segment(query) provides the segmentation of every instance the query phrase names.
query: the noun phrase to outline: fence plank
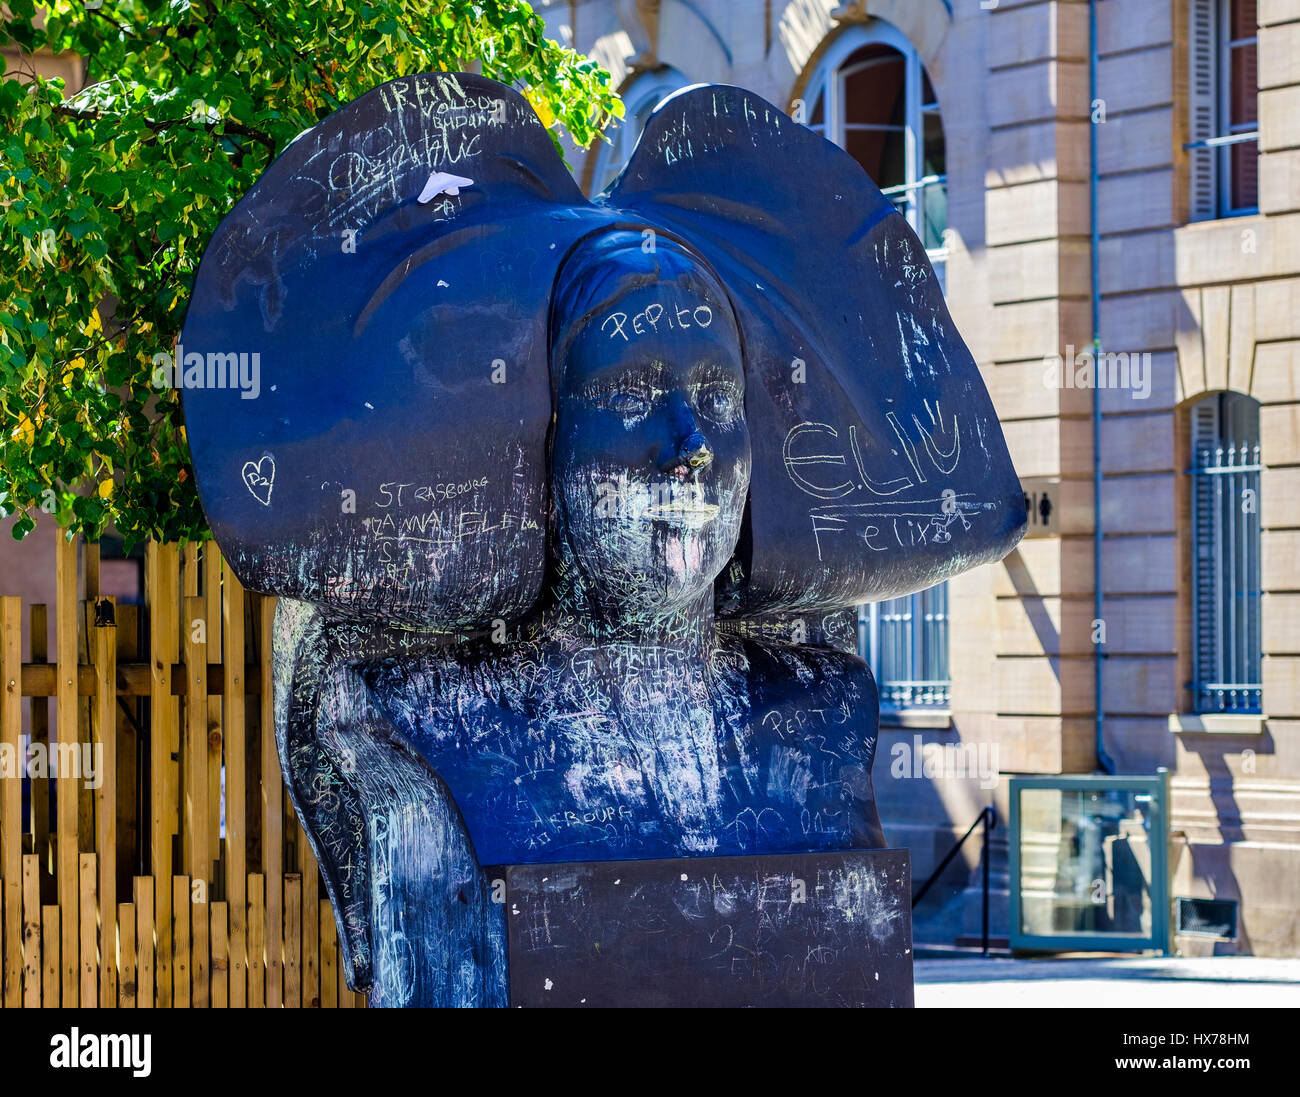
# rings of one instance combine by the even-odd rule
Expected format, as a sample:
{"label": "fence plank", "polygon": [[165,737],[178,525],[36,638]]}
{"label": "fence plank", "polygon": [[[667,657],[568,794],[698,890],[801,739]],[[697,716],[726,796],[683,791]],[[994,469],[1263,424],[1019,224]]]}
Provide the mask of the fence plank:
{"label": "fence plank", "polygon": [[245,661],[245,631],[244,590],[231,569],[227,566],[223,571],[223,660],[226,672],[223,685],[226,824],[225,860],[227,897],[230,915],[230,1005],[240,1009],[247,1004],[247,910],[246,744],[244,673]]}
{"label": "fence plank", "polygon": [[102,598],[96,604],[92,643],[97,685],[94,726],[96,751],[101,769],[99,786],[96,792],[96,846],[99,863],[99,899],[101,951],[100,1004],[106,1008],[117,1003],[116,966],[113,960],[116,939],[115,918],[117,906],[117,777],[118,767],[117,700],[115,682],[116,648],[115,602],[110,598]]}
{"label": "fence plank", "polygon": [[303,895],[302,899],[303,919],[303,943],[302,970],[303,1004],[309,1008],[320,1008],[320,973],[319,968],[320,946],[320,875],[317,863],[304,834],[300,836],[299,847],[302,851],[303,871]]}
{"label": "fence plank", "polygon": [[209,863],[210,843],[208,833],[208,788],[207,701],[205,675],[207,660],[205,601],[196,595],[184,598],[183,631],[182,641],[187,683],[185,706],[184,766],[185,806],[184,827],[185,871],[196,880],[207,881],[212,871]]}
{"label": "fence plank", "polygon": [[248,1006],[252,1008],[262,1008],[266,1007],[265,954],[265,900],[262,874],[250,874],[247,881],[248,909]]}
{"label": "fence plank", "polygon": [[[100,547],[98,543],[80,539],[80,561],[82,580],[77,618],[78,628],[78,693],[80,697],[80,673],[83,668],[94,669],[94,607],[100,588]],[[81,780],[79,784],[79,848],[84,852],[94,849],[97,835],[96,820],[97,793],[87,781]],[[79,740],[93,750],[95,700],[93,695],[81,698],[78,707]],[[89,1007],[97,1006],[97,1001],[82,1003]]]}
{"label": "fence plank", "polygon": [[216,1008],[227,1008],[229,1004],[228,986],[229,982],[228,903],[223,900],[211,903],[211,945],[212,957],[210,981],[211,1007]]}
{"label": "fence plank", "polygon": [[[209,930],[209,904],[205,895],[191,902],[192,935],[191,963],[192,1003],[194,1008],[210,1008],[210,953]],[[194,881],[196,885],[204,881]]]}
{"label": "fence plank", "polygon": [[135,904],[132,902],[118,904],[116,924],[118,939],[116,958],[118,997],[118,1008],[137,1008],[137,986],[135,945],[136,925]]}
{"label": "fence plank", "polygon": [[156,989],[156,937],[154,924],[156,905],[154,877],[136,877],[133,882],[136,913],[136,1008],[153,1008],[157,1002]]}
{"label": "fence plank", "polygon": [[285,923],[284,928],[285,949],[284,958],[284,1007],[293,1009],[302,1008],[301,954],[302,950],[302,878],[297,873],[285,876],[284,888]]}
{"label": "fence plank", "polygon": [[36,853],[23,856],[22,872],[23,886],[23,977],[24,983],[23,1006],[27,1008],[40,1007],[42,993],[41,948],[40,857]]}
{"label": "fence plank", "polygon": [[98,909],[96,888],[97,878],[97,859],[94,853],[82,853],[79,857],[79,948],[80,976],[79,995],[83,1008],[97,1008],[99,1004],[98,981],[101,960],[98,937]]}
{"label": "fence plank", "polygon": [[261,739],[261,781],[263,812],[262,843],[262,865],[266,889],[266,1002],[268,1009],[282,1006],[283,862],[283,789],[274,731],[273,679],[271,658],[275,599],[265,596],[261,599],[259,655],[262,682],[260,723]]}
{"label": "fence plank", "polygon": [[[148,805],[142,805],[141,790],[145,772],[140,755],[139,727],[143,716],[143,702],[136,698],[118,697],[120,717],[117,721],[117,784],[116,813],[118,880],[128,889],[132,887],[133,867],[137,862],[136,854],[142,826],[147,835]],[[115,610],[117,624],[115,629],[116,657],[119,666],[122,661],[132,662],[140,658],[140,606],[120,603]],[[146,662],[145,669],[146,693],[151,676]]]}
{"label": "fence plank", "polygon": [[188,876],[173,876],[172,883],[173,931],[172,936],[172,1007],[177,1008],[189,1008],[191,1004],[190,982],[191,946],[190,921],[190,881]]}
{"label": "fence plank", "polygon": [[20,755],[21,719],[20,671],[21,653],[21,598],[14,596],[0,597],[0,747],[12,760],[14,772],[0,775],[0,877],[3,881],[3,923],[0,927],[4,956],[3,970],[0,974],[3,985],[3,1006],[18,1007],[22,1002],[23,948],[22,904],[22,799],[24,760]]}
{"label": "fence plank", "polygon": [[339,969],[337,933],[331,908],[328,900],[319,901],[318,914],[320,930],[321,976],[321,1008],[337,1008],[338,1004]]}
{"label": "fence plank", "polygon": [[77,553],[78,538],[69,539],[61,533],[56,536],[56,722],[60,762],[56,784],[58,904],[61,930],[62,994],[61,1005],[65,1008],[78,1005],[80,985],[79,932],[79,782],[71,764],[70,747],[79,750],[77,677],[78,599]]}
{"label": "fence plank", "polygon": [[[37,780],[30,783],[30,802],[32,849],[46,864],[51,854],[49,780]],[[48,613],[46,604],[38,603],[30,606],[29,641],[33,664],[38,666],[48,663]],[[33,698],[30,705],[31,748],[41,750],[48,759],[49,735],[49,702],[44,698]],[[24,696],[30,695],[24,685]],[[53,680],[51,686],[51,696],[53,692]]]}
{"label": "fence plank", "polygon": [[[208,684],[207,727],[207,799],[208,815],[207,830],[209,841],[208,864],[214,864],[221,859],[221,782],[223,723],[223,702],[221,693],[210,680]],[[202,547],[203,585],[202,595],[205,601],[205,619],[207,626],[207,652],[218,657],[223,650],[222,638],[223,628],[221,575],[222,571],[222,560],[215,542],[210,540]]]}
{"label": "fence plank", "polygon": [[177,721],[177,704],[172,695],[171,673],[177,657],[177,618],[173,610],[178,583],[176,547],[149,542],[146,551],[146,578],[150,611],[150,650],[151,672],[150,721],[151,749],[151,860],[154,883],[155,981],[154,1001],[161,1008],[172,1003],[171,948],[173,852],[172,843],[176,806],[171,745]]}
{"label": "fence plank", "polygon": [[199,552],[199,545],[195,542],[187,542],[183,549],[183,564],[181,593],[183,598],[193,597],[199,595],[199,570],[198,566]]}
{"label": "fence plank", "polygon": [[98,982],[100,959],[97,937],[98,912],[96,891],[97,859],[94,853],[82,853],[79,858],[80,976],[80,1000],[84,1008],[95,1008],[99,1005]]}
{"label": "fence plank", "polygon": [[[76,786],[78,793],[78,852],[87,852],[94,848],[96,837],[95,810],[95,791],[84,777],[87,766],[78,771]],[[92,628],[93,612],[92,603],[82,600],[77,603],[77,672],[73,679],[79,684],[81,672],[87,670],[94,674]],[[78,687],[77,707],[77,722],[78,756],[83,760],[90,758],[93,744],[94,693],[83,695]],[[90,545],[82,544],[83,559]],[[83,1003],[88,1007],[96,1007],[98,1001]]]}
{"label": "fence plank", "polygon": [[43,966],[42,1008],[60,1008],[61,969],[60,960],[60,908],[56,905],[47,905],[42,908],[41,927]]}

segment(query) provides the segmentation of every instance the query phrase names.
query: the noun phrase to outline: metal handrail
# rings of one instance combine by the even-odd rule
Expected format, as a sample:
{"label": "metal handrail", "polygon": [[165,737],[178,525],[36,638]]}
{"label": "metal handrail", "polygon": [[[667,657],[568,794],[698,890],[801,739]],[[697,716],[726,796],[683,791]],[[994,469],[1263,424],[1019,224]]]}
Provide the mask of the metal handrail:
{"label": "metal handrail", "polygon": [[989,833],[996,828],[998,819],[996,809],[990,805],[983,808],[975,820],[913,897],[911,904],[913,910],[959,851],[976,827],[983,823],[982,842],[982,952],[986,958],[989,954],[989,903],[990,879]]}
{"label": "metal handrail", "polygon": [[913,182],[894,185],[881,190],[881,194],[887,196],[910,193],[911,191],[941,184],[946,184],[946,174],[925,176]]}
{"label": "metal handrail", "polygon": [[1257,140],[1259,136],[1258,130],[1193,141],[1184,143],[1182,147],[1186,150],[1223,147]]}

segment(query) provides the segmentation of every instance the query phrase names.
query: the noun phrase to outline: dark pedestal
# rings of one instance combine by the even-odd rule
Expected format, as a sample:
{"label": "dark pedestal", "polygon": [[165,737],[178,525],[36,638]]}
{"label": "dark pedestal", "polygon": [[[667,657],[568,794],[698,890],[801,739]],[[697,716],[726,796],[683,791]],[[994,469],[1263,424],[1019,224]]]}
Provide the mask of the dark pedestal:
{"label": "dark pedestal", "polygon": [[913,1006],[910,858],[906,850],[882,850],[805,854],[510,866],[505,872],[510,1005],[565,1007]]}

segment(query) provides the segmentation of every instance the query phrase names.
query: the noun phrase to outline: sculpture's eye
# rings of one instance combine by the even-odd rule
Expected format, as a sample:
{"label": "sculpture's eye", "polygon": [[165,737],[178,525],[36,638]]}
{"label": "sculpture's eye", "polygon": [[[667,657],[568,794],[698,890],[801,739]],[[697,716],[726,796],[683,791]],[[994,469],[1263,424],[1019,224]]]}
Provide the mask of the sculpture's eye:
{"label": "sculpture's eye", "polygon": [[597,398],[597,406],[625,417],[637,417],[645,414],[649,408],[649,397],[644,393],[630,389],[622,389],[607,393]]}
{"label": "sculpture's eye", "polygon": [[701,412],[707,417],[716,421],[726,421],[736,418],[740,410],[740,398],[734,387],[724,383],[713,383],[703,388],[698,397],[698,405]]}

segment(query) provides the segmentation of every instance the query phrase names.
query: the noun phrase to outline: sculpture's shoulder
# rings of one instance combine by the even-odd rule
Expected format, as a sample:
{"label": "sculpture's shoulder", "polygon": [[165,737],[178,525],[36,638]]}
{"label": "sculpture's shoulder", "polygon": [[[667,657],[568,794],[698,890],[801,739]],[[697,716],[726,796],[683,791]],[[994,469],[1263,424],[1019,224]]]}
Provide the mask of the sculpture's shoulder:
{"label": "sculpture's shoulder", "polygon": [[752,763],[768,808],[797,812],[796,832],[816,848],[883,847],[884,841],[872,790],[871,773],[878,733],[878,698],[874,679],[867,664],[857,656],[835,649],[746,638],[729,641],[727,651],[743,673],[745,708],[736,738],[740,768]]}
{"label": "sculpture's shoulder", "polygon": [[868,732],[874,738],[877,725],[878,696],[874,677],[865,661],[851,653],[821,646],[786,644],[748,638],[732,638],[726,647],[737,655],[736,664],[743,666],[750,708],[756,721],[793,720],[799,727],[814,723]]}

